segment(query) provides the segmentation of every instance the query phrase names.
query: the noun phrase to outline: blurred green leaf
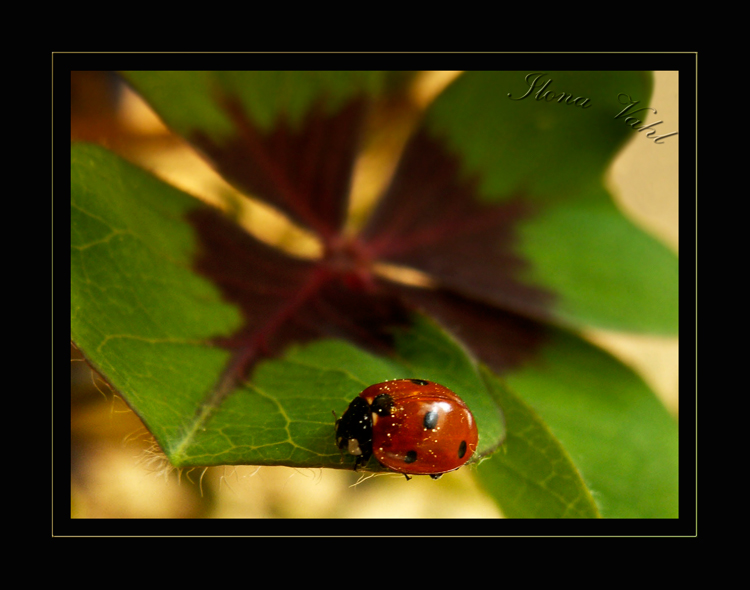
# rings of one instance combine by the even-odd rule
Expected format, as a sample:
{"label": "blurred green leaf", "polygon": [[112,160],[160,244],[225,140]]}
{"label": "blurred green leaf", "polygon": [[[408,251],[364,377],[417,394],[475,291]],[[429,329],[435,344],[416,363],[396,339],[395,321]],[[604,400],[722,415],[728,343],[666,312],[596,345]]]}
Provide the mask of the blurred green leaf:
{"label": "blurred green leaf", "polygon": [[520,228],[519,246],[526,257],[535,263],[523,274],[528,282],[550,290],[561,296],[552,304],[554,315],[563,323],[572,326],[676,336],[678,327],[678,258],[668,248],[636,227],[617,210],[605,193],[598,203],[573,204],[569,203],[548,207]]}
{"label": "blurred green leaf", "polygon": [[673,518],[678,516],[678,424],[650,389],[633,371],[605,352],[574,335],[557,330],[539,357],[522,370],[505,375],[505,381],[511,390],[519,393],[544,421],[554,435],[563,445],[594,495],[602,515],[609,518]]}
{"label": "blurred green leaf", "polygon": [[[577,328],[595,328],[677,335],[678,260],[675,254],[627,220],[615,206],[603,184],[604,172],[623,143],[632,136],[635,130],[614,117],[623,109],[617,97],[623,92],[646,104],[651,95],[651,76],[645,72],[546,72],[537,84],[551,80],[545,91],[590,99],[585,108],[556,100],[536,100],[537,90],[518,101],[529,88],[524,72],[469,72],[460,76],[436,101],[427,113],[425,127],[431,135],[444,141],[462,159],[464,176],[478,178],[480,197],[489,202],[515,201],[530,212],[517,223],[515,252],[528,263],[519,277],[526,285],[547,291],[555,298],[531,303],[526,296],[511,299],[506,292],[489,293],[481,288],[481,280],[474,281],[477,299],[496,298],[498,302],[523,314]],[[459,287],[470,295],[472,287],[467,280]]]}
{"label": "blurred green leaf", "polygon": [[[509,197],[520,191],[529,199],[542,203],[563,200],[579,200],[590,192],[590,187],[600,185],[605,168],[623,144],[635,131],[614,117],[624,108],[618,101],[618,94],[625,92],[641,100],[645,106],[651,95],[652,80],[650,72],[564,71],[544,72],[538,83],[552,80],[545,90],[555,94],[555,100],[536,99],[537,89],[524,99],[517,100],[529,90],[525,72],[520,71],[494,72],[465,72],[436,100],[427,113],[426,125],[431,134],[445,139],[453,150],[462,156],[466,176],[477,174],[480,179],[480,195],[490,201]],[[583,107],[558,101],[561,95],[588,98],[589,102]]]}
{"label": "blurred green leaf", "polygon": [[330,71],[313,72],[275,71],[171,71],[131,71],[122,73],[148,101],[169,127],[187,138],[196,131],[202,131],[218,141],[237,132],[234,123],[227,114],[225,100],[237,97],[252,119],[261,129],[268,130],[283,113],[293,126],[297,126],[316,100],[326,96],[325,107],[330,111],[336,110],[346,100],[361,92],[374,96],[382,91],[387,81],[387,72],[363,71],[342,72]]}

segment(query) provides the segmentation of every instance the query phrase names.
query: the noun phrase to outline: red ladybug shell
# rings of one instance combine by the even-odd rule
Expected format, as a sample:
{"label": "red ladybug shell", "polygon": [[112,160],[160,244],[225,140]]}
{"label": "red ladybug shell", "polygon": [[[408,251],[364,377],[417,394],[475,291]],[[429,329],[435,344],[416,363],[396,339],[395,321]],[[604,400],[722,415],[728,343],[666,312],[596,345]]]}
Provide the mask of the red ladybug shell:
{"label": "red ladybug shell", "polygon": [[399,379],[373,385],[362,391],[337,423],[337,444],[358,456],[354,467],[366,463],[371,453],[384,466],[394,471],[406,474],[424,474],[438,478],[440,474],[458,469],[469,460],[477,448],[478,434],[474,417],[464,402],[453,392],[443,385],[420,379]]}

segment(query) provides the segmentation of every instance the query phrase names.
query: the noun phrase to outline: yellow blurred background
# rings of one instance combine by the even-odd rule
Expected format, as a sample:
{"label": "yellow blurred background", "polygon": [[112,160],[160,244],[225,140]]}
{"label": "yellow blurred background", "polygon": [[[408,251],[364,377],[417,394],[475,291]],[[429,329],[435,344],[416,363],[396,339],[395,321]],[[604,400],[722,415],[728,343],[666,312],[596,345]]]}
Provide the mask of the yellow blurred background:
{"label": "yellow blurred background", "polygon": [[[428,517],[439,518],[500,518],[498,507],[476,486],[469,467],[446,475],[438,481],[416,477],[407,483],[401,475],[383,475],[358,482],[359,474],[338,470],[301,470],[283,467],[223,467],[177,471],[169,469],[139,419],[80,359],[79,353],[71,346],[71,430],[72,492],[71,515],[75,518],[285,518]],[[241,220],[263,230],[262,238],[283,243],[303,254],[316,252],[314,242],[263,205],[241,209],[235,192],[182,141],[171,135],[137,97],[113,83],[111,76],[100,72],[77,72],[72,75],[71,137],[100,142],[192,194],[239,213]],[[678,136],[665,139],[661,146],[635,131],[608,174],[608,185],[627,216],[678,252]],[[678,412],[678,339],[599,333],[586,334],[640,373],[676,417]],[[360,159],[354,188],[363,203],[376,194],[392,168],[393,158],[406,133],[385,138]],[[678,72],[655,72],[655,90],[651,105],[659,114],[650,113],[645,124],[663,119],[658,134],[678,131]],[[458,73],[426,73],[415,95],[415,105],[423,104]],[[408,108],[404,117],[404,132],[411,120]]]}

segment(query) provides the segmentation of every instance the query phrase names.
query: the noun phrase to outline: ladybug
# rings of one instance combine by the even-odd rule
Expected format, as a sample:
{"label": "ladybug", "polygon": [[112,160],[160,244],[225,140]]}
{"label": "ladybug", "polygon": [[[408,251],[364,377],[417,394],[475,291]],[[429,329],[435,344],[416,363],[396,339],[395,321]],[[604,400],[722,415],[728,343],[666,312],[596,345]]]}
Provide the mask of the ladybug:
{"label": "ladybug", "polygon": [[367,387],[352,402],[336,424],[336,445],[355,457],[354,470],[367,463],[373,453],[382,466],[405,475],[408,481],[410,475],[423,474],[437,479],[444,473],[456,470],[469,460],[477,448],[478,432],[473,415],[461,398],[445,386],[423,379],[396,379]]}

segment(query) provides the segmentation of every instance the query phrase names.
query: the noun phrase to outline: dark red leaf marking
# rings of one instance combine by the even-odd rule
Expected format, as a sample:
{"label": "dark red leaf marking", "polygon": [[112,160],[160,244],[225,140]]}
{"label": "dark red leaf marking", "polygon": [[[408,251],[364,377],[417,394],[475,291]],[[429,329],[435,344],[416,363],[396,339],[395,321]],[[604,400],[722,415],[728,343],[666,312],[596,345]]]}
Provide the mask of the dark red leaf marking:
{"label": "dark red leaf marking", "polygon": [[462,296],[443,289],[425,289],[393,284],[391,289],[401,294],[403,300],[411,307],[419,310],[434,318],[468,348],[473,354],[498,372],[502,373],[526,363],[546,340],[547,328],[542,324],[524,317]]}
{"label": "dark red leaf marking", "polygon": [[386,194],[363,232],[362,237],[374,258],[423,271],[445,288],[503,309],[542,319],[548,319],[548,309],[552,299],[551,293],[530,287],[518,279],[519,273],[528,264],[514,252],[515,225],[534,214],[527,200],[517,196],[495,203],[480,202],[477,197],[478,178],[462,178],[459,158],[449,153],[442,143],[421,131],[414,136],[405,150],[399,167]]}
{"label": "dark red leaf marking", "polygon": [[[521,196],[494,203],[480,203],[476,195],[477,179],[461,177],[460,160],[446,150],[442,142],[420,131],[409,144],[391,184],[362,234],[350,238],[341,234],[348,198],[349,178],[356,151],[358,131],[364,110],[364,101],[358,98],[330,116],[318,104],[295,130],[282,116],[267,134],[254,127],[235,100],[224,103],[237,127],[237,134],[220,143],[197,133],[193,138],[228,178],[318,233],[325,250],[320,260],[300,260],[260,242],[217,211],[203,206],[189,215],[201,243],[194,267],[218,286],[227,300],[239,305],[245,320],[243,327],[231,336],[215,340],[234,353],[213,395],[219,400],[250,374],[258,360],[278,356],[290,345],[325,337],[340,337],[384,356],[393,353],[393,328],[408,326],[411,312],[421,310],[438,320],[466,344],[473,353],[500,372],[519,365],[534,354],[544,340],[546,329],[532,318],[544,318],[551,295],[523,284],[517,276],[526,263],[513,251],[515,225],[533,213]],[[374,270],[376,262],[389,262],[420,270],[431,277],[438,288],[416,288],[381,278]]]}
{"label": "dark red leaf marking", "polygon": [[236,133],[219,141],[199,131],[194,132],[190,138],[212,161],[219,172],[239,189],[262,199],[278,208],[297,223],[318,233],[324,241],[330,239],[342,228],[346,215],[351,176],[359,142],[359,134],[366,105],[365,98],[358,98],[345,104],[334,114],[325,114],[322,100],[314,105],[300,124],[293,127],[282,113],[271,131],[263,132],[248,117],[239,101],[231,97],[224,97],[221,101],[236,127]]}
{"label": "dark red leaf marking", "polygon": [[344,255],[313,261],[297,259],[258,241],[218,211],[208,207],[201,207],[191,212],[189,219],[195,228],[201,244],[194,268],[220,287],[225,299],[239,306],[245,319],[243,327],[233,335],[216,339],[217,344],[233,351],[234,356],[218,389],[227,394],[239,380],[246,378],[250,370],[260,359],[278,356],[289,344],[306,342],[321,337],[335,337],[345,339],[380,354],[392,352],[392,336],[389,329],[395,326],[405,326],[408,322],[408,312],[396,293],[390,292],[374,279],[370,272],[353,264],[347,267]]}

